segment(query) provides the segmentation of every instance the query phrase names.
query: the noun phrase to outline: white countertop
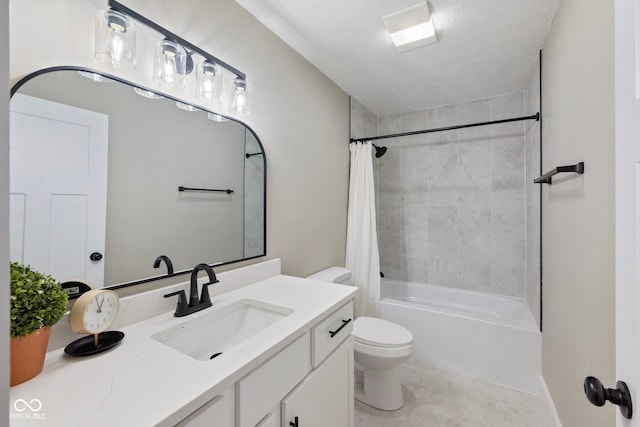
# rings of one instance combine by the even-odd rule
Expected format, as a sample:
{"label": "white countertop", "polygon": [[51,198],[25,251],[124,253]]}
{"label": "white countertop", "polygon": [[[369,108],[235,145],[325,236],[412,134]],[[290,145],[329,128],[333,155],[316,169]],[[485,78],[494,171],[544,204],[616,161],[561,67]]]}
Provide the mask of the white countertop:
{"label": "white countertop", "polygon": [[[213,307],[182,318],[173,317],[172,311],[120,329],[126,337],[116,348],[97,355],[79,358],[68,356],[60,349],[47,353],[43,372],[36,378],[11,388],[10,426],[30,425],[63,426],[119,426],[174,425],[276,353],[309,329],[311,325],[352,298],[358,288],[319,282],[283,275],[279,275],[216,297],[213,286]],[[154,333],[246,298],[293,309],[293,313],[213,360],[199,361],[181,353],[151,338]],[[30,403],[36,398],[42,406],[38,411],[16,411],[14,405],[18,398]]]}

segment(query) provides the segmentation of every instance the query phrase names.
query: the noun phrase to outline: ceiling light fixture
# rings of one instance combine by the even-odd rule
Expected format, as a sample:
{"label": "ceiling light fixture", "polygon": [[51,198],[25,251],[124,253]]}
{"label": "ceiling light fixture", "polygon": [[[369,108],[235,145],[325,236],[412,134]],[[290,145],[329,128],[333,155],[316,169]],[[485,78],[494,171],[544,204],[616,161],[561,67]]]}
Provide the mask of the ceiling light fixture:
{"label": "ceiling light fixture", "polygon": [[[185,88],[187,75],[193,71],[194,65],[193,55],[199,55],[202,59],[196,73],[196,98],[209,104],[215,104],[221,100],[221,68],[235,76],[234,82],[242,82],[240,87],[234,83],[235,91],[230,98],[227,109],[240,117],[248,114],[246,75],[242,72],[127,7],[115,0],[108,0],[109,10],[98,11],[96,21],[95,57],[117,68],[135,67],[135,28],[133,20],[160,33],[164,37],[157,44],[154,60],[154,80],[160,85],[168,87],[176,86]],[[242,93],[236,96],[236,92]]]}
{"label": "ceiling light fixture", "polygon": [[382,18],[394,44],[401,52],[410,50],[430,44],[435,43],[437,39],[435,28],[426,2],[421,3],[386,16]]}

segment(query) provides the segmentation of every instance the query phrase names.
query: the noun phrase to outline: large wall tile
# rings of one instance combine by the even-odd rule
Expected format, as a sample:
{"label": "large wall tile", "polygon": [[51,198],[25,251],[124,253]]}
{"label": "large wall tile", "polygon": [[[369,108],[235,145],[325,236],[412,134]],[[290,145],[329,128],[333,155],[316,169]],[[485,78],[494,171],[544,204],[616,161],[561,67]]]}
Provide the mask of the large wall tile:
{"label": "large wall tile", "polygon": [[525,298],[525,280],[524,275],[525,273],[523,268],[499,265],[493,264],[491,270],[492,293],[522,298]]}
{"label": "large wall tile", "polygon": [[[383,158],[376,160],[377,182],[377,203],[379,210],[379,236],[383,270],[388,277],[476,291],[524,297],[526,292],[525,242],[529,233],[535,234],[535,229],[525,229],[525,176],[525,156],[536,149],[525,147],[525,124],[520,122],[496,126],[485,126],[379,141],[389,149]],[[519,92],[497,97],[382,118],[378,120],[378,134],[386,134],[480,122],[523,116],[525,109],[525,93]],[[537,158],[533,155],[526,167],[533,170]]]}
{"label": "large wall tile", "polygon": [[487,141],[483,141],[471,146],[460,148],[458,154],[458,202],[462,204],[489,204],[491,201],[492,181],[491,154],[491,144]]}
{"label": "large wall tile", "polygon": [[472,263],[491,264],[491,211],[489,205],[460,205],[458,208],[458,225],[459,229],[458,234],[459,260]]}
{"label": "large wall tile", "polygon": [[456,261],[458,258],[458,217],[456,206],[429,206],[427,211],[426,220],[428,224],[428,256],[430,260],[439,261]]}
{"label": "large wall tile", "polygon": [[452,149],[434,150],[430,151],[426,160],[427,186],[427,203],[430,205],[449,205],[456,204],[458,199],[457,175],[458,161],[458,152],[456,148]]}
{"label": "large wall tile", "polygon": [[513,267],[523,268],[525,260],[525,209],[523,205],[502,205],[493,207],[491,214],[492,231],[491,246],[491,260],[493,264],[507,265]]}
{"label": "large wall tile", "polygon": [[491,145],[492,181],[492,201],[493,205],[514,204],[524,205],[525,196],[524,191],[524,147],[522,135],[519,137],[504,137],[497,140],[492,140]]}
{"label": "large wall tile", "polygon": [[458,288],[479,292],[489,293],[492,291],[491,280],[491,264],[479,264],[463,262],[459,262],[458,269]]}

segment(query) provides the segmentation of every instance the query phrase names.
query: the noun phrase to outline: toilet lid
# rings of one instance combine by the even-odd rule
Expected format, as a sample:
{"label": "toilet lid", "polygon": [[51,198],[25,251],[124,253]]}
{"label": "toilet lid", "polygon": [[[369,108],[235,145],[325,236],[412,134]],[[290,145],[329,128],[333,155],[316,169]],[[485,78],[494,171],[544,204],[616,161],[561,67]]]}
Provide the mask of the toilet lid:
{"label": "toilet lid", "polygon": [[399,325],[383,319],[368,317],[360,317],[355,320],[352,334],[355,340],[361,343],[381,347],[399,347],[408,345],[413,342],[413,336],[411,332]]}

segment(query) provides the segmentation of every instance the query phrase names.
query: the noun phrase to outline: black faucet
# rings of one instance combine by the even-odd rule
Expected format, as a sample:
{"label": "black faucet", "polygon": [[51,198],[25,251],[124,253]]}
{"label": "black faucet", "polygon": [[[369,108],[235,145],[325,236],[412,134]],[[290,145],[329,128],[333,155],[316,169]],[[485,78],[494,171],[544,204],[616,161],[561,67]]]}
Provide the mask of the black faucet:
{"label": "black faucet", "polygon": [[159,268],[161,261],[162,263],[163,260],[167,267],[167,274],[168,276],[173,275],[174,271],[173,265],[169,257],[165,255],[159,255],[155,260],[153,266],[155,268]]}
{"label": "black faucet", "polygon": [[[178,295],[178,301],[174,315],[176,317],[182,317],[210,307],[212,304],[207,286],[218,282],[214,270],[207,264],[202,263],[195,266],[191,274],[189,302],[187,304],[185,291],[181,290],[164,295],[165,298]],[[197,277],[200,270],[204,270],[207,274],[210,282],[203,284],[202,290],[200,298],[198,296]]]}

